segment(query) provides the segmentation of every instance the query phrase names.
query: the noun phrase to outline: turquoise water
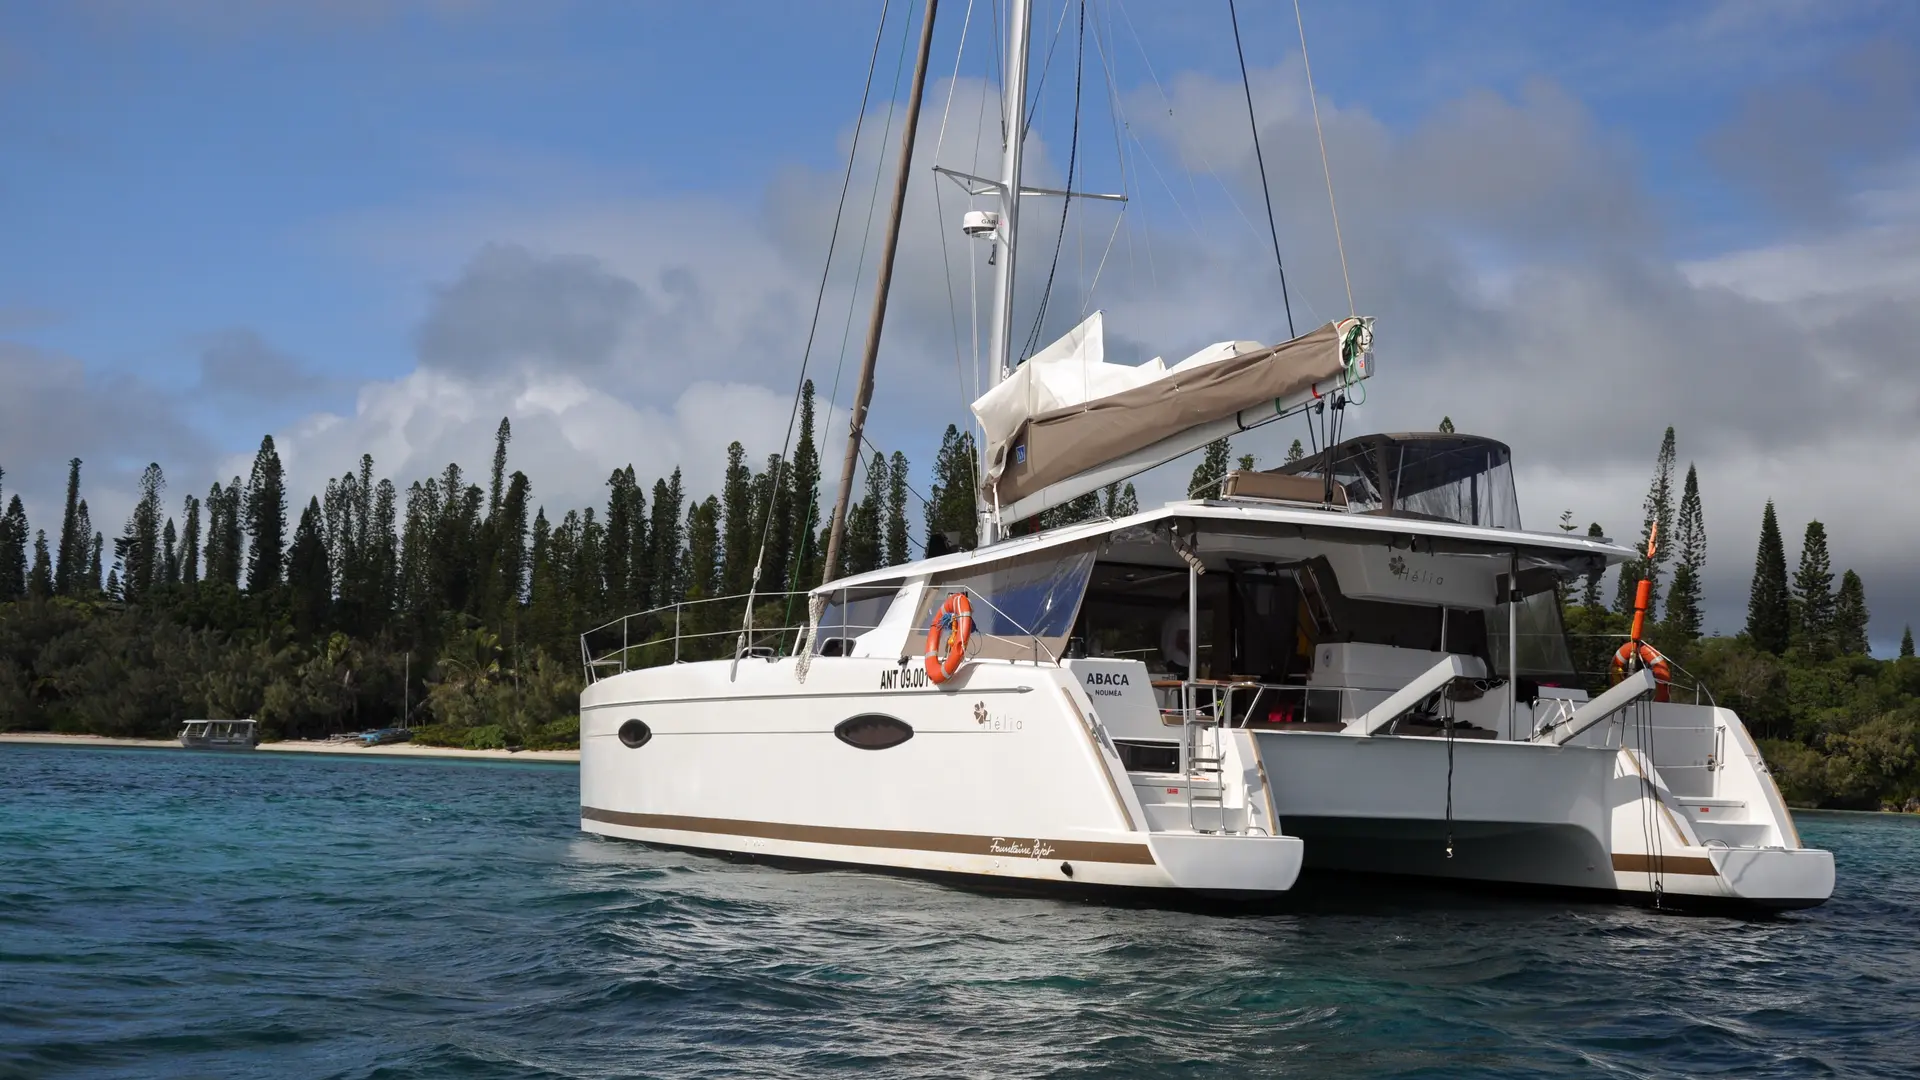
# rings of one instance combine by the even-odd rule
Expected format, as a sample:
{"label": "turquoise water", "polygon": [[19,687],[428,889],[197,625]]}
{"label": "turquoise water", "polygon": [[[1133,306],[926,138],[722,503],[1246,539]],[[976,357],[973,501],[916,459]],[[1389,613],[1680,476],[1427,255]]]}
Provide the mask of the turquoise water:
{"label": "turquoise water", "polygon": [[1841,891],[1821,910],[1760,922],[1422,891],[1382,891],[1327,900],[1285,915],[1220,917],[998,898],[871,874],[777,871],[578,834],[576,772],[568,767],[0,746],[0,1076],[202,1077],[1001,1076],[1914,1076],[1920,1063],[1920,819],[1806,814],[1803,834],[1837,853]]}

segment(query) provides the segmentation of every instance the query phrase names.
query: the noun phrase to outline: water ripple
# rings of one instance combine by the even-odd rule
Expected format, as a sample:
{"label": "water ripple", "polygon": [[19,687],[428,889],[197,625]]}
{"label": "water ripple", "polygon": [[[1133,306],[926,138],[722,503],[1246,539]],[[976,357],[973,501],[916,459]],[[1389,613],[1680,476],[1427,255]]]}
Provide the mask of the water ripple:
{"label": "water ripple", "polygon": [[1917,1076],[1920,1014],[1910,975],[1920,964],[1920,821],[1859,815],[1806,815],[1802,831],[1837,852],[1841,891],[1827,908],[1765,922],[1679,917],[1634,908],[1525,902],[1403,887],[1334,891],[1270,916],[1217,917],[981,896],[918,882],[840,871],[793,873],[580,835],[574,771],[540,766],[0,747],[0,789],[17,795],[0,818],[0,1076],[201,1077],[810,1077],[830,1073],[1066,1077]]}

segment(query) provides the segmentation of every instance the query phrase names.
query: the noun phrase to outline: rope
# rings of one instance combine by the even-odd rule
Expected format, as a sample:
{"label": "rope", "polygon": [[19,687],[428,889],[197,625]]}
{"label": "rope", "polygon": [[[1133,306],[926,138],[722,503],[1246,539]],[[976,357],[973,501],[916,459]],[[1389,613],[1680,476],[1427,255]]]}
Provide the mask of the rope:
{"label": "rope", "polygon": [[1357,315],[1337,211],[1327,154],[1307,52],[1306,38],[1299,0],[1293,0],[1302,51],[1303,66],[1308,84],[1310,99],[1329,197],[1330,208],[1351,316]]}
{"label": "rope", "polygon": [[[1081,0],[1078,17],[1073,116],[1070,143],[1069,161],[1064,190],[1071,192],[1076,173],[1079,125],[1080,126],[1084,56],[1085,22],[1085,0]],[[1029,357],[1038,347],[1050,301],[1072,200],[1071,194],[1062,197],[1062,207],[1055,249],[1035,320],[1023,351]]]}
{"label": "rope", "polygon": [[782,446],[781,465],[777,467],[770,490],[765,522],[747,597],[741,631],[736,648],[736,661],[751,632],[754,600],[761,577],[786,456],[791,445],[827,285],[859,144],[861,123],[868,103],[890,1],[884,0],[872,50],[839,200],[829,240],[828,253],[819,282],[788,424]]}
{"label": "rope", "polygon": [[1266,207],[1271,241],[1279,273],[1287,319],[1289,339],[1296,336],[1281,253],[1278,241],[1270,190],[1261,149],[1258,130],[1234,1],[1228,0],[1237,54],[1239,61],[1253,142],[1261,180],[1261,188]]}

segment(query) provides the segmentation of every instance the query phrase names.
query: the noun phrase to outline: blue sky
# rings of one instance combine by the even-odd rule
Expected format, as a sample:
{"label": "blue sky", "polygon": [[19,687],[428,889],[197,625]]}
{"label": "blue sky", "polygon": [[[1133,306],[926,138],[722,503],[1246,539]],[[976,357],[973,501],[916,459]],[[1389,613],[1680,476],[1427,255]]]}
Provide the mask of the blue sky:
{"label": "blue sky", "polygon": [[[526,410],[523,467],[561,505],[590,500],[612,464],[711,473],[713,420],[776,428],[789,392],[880,4],[258,3],[81,1],[0,8],[0,383],[0,466],[44,522],[68,456],[86,456],[93,497],[111,506],[146,459],[161,460],[178,495],[202,490],[270,431],[288,447],[296,482],[345,471],[363,444],[404,482],[456,455],[478,467],[499,414]],[[1906,240],[1920,221],[1914,78],[1920,6],[1901,3],[1306,3],[1312,66],[1360,304],[1383,316],[1389,363],[1375,427],[1433,423],[1435,408],[1515,443],[1534,525],[1564,506],[1630,534],[1659,427],[1672,422],[1707,480],[1715,622],[1736,627],[1760,499],[1777,498],[1789,527],[1818,515],[1866,576],[1880,640],[1920,614],[1920,579],[1847,491],[1817,492],[1834,453],[1913,461],[1913,383],[1885,370],[1892,345],[1826,358],[1830,328],[1862,315],[1900,343],[1898,305],[1920,289]],[[1134,195],[1119,232],[1096,210],[1070,221],[1061,259],[1078,288],[1111,235],[1116,255],[1083,305],[1106,309],[1117,348],[1181,355],[1210,340],[1280,333],[1226,5],[1089,3],[1078,183]],[[1299,316],[1345,314],[1291,7],[1245,0],[1239,11]],[[951,325],[931,204],[913,214],[875,424],[879,437],[923,463],[959,406],[915,396],[929,371],[953,379]],[[1067,156],[1077,6],[1036,6],[1036,64],[1063,25],[1037,104],[1035,169],[1058,176]],[[974,9],[943,162],[964,167],[992,45],[987,4]],[[967,4],[945,2],[919,156],[930,163]],[[896,1],[884,38],[867,149],[880,145],[886,95],[918,5]],[[829,346],[867,293],[843,264],[828,303]],[[1565,391],[1582,379],[1607,387],[1569,438],[1539,415],[1581,405]],[[582,309],[575,286],[611,303],[604,334],[552,323]],[[849,213],[860,221],[879,160],[863,158]],[[1122,171],[1109,100],[1130,125]],[[429,339],[502,360],[435,356]],[[954,235],[946,266],[963,275],[968,254]]]}

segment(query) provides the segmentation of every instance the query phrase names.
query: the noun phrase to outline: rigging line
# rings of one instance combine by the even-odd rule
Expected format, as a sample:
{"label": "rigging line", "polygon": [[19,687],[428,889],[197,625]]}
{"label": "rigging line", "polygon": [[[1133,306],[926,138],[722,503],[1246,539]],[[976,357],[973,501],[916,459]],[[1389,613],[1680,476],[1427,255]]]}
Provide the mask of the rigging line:
{"label": "rigging line", "polygon": [[[1173,103],[1158,78],[1142,41],[1127,9],[1122,5],[1120,9],[1136,48],[1170,118],[1174,115]],[[1201,203],[1191,169],[1187,164],[1185,156],[1181,154],[1180,162],[1186,177],[1193,200],[1196,213],[1201,212]],[[1211,173],[1219,172],[1202,146],[1196,144],[1195,148],[1205,168]],[[1178,208],[1178,196],[1173,193],[1169,184],[1167,192]],[[1141,152],[1148,154],[1151,163],[1151,155],[1136,137],[1135,141],[1140,147]]]}
{"label": "rigging line", "polygon": [[[864,268],[864,259],[872,238],[872,223],[878,200],[878,190],[885,173],[885,149],[897,105],[898,91],[908,43],[912,39],[913,15],[910,7],[902,32],[901,49],[896,61],[896,70],[889,98],[880,153],[876,158],[875,182],[869,198],[869,207],[849,297],[848,310],[833,386],[827,400],[830,418],[844,369],[851,321],[858,303],[858,284]],[[809,542],[813,537],[812,522],[817,511],[818,487],[809,492],[809,502],[802,515],[804,525],[795,564],[795,571],[805,568],[804,555]],[[783,623],[791,623],[793,591],[789,589]],[[849,424],[851,429],[855,410],[849,409]]]}
{"label": "rigging line", "polygon": [[1270,234],[1279,274],[1289,330],[1289,339],[1296,336],[1281,253],[1278,242],[1270,191],[1257,125],[1238,24],[1234,0],[1227,0],[1242,77],[1252,137],[1261,181],[1261,188],[1266,207]]}
{"label": "rigging line", "polygon": [[[888,106],[883,134],[882,150],[877,158],[874,184],[870,195],[868,212],[849,296],[847,312],[833,386],[828,398],[829,408],[837,401],[837,393],[844,371],[844,363],[850,338],[851,322],[859,303],[858,286],[864,267],[864,260],[872,238],[872,224],[878,201],[878,190],[886,173],[885,150],[886,139],[890,135],[900,78],[908,42],[912,36],[910,32],[903,32],[901,52],[897,61],[894,82]],[[910,11],[905,30],[911,31],[912,18]]]}
{"label": "rigging line", "polygon": [[1088,289],[1080,311],[1080,317],[1084,319],[1093,299],[1099,281],[1124,219],[1124,212],[1116,215],[1114,226]]}
{"label": "rigging line", "polygon": [[[936,230],[940,238],[943,271],[949,303],[950,323],[953,335],[957,385],[961,396],[963,414],[969,400],[966,396],[966,384],[957,319],[944,210],[942,186],[936,177],[933,187],[936,198]],[[933,158],[935,164],[939,161],[961,64],[974,0],[969,0],[956,55],[956,61]]]}
{"label": "rigging line", "polygon": [[746,635],[750,632],[754,599],[761,576],[787,453],[791,445],[825,294],[859,145],[861,124],[869,99],[891,0],[883,0],[881,16],[871,54],[838,204],[829,239],[828,252],[817,289],[817,293],[781,453],[781,462],[769,487],[767,510],[743,616],[740,646],[744,646]]}
{"label": "rigging line", "polygon": [[[1073,201],[1071,195],[1062,196],[1060,221],[1046,285],[1043,290],[1035,320],[1023,351],[1029,357],[1039,345],[1045,317],[1048,311],[1071,205]],[[1085,29],[1085,0],[1080,0],[1077,38],[1074,104],[1068,168],[1064,190],[1071,193],[1076,172],[1079,126],[1080,122]]]}
{"label": "rigging line", "polygon": [[1357,309],[1354,303],[1344,246],[1334,196],[1334,189],[1328,159],[1307,52],[1306,38],[1299,0],[1293,0],[1302,51],[1303,66],[1308,84],[1310,99],[1329,197],[1330,208],[1351,316],[1357,316]]}
{"label": "rigging line", "polygon": [[[924,506],[931,505],[928,499],[914,488],[910,482],[906,482],[905,486],[908,492],[914,495]],[[867,449],[877,454],[884,454],[883,450],[872,442],[863,431],[862,436],[862,442]],[[863,473],[868,467],[863,463]]]}
{"label": "rigging line", "polygon": [[1031,92],[1032,108],[1026,111],[1022,129],[1022,138],[1030,132],[1040,107],[1041,93],[1064,24],[1066,14],[1070,7],[1068,3],[1063,3],[1060,17],[1048,49],[1040,75]]}
{"label": "rigging line", "polygon": [[963,56],[974,0],[969,0],[957,49],[953,75],[950,80],[949,91],[943,110],[941,123],[932,160],[937,165],[940,159],[940,152],[943,147]]}

